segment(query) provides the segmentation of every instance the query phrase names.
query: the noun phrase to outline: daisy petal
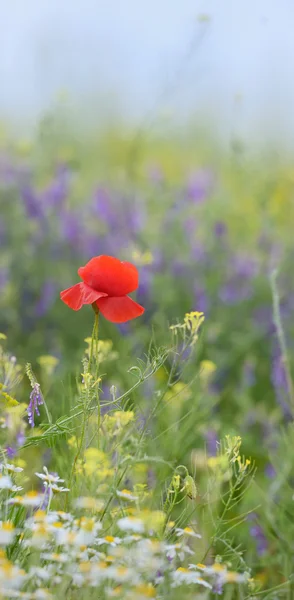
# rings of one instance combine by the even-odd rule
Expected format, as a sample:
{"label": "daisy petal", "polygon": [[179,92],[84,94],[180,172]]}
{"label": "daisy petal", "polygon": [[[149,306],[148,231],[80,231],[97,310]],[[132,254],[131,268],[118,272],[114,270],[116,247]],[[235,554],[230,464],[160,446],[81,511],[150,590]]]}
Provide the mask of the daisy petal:
{"label": "daisy petal", "polygon": [[83,283],[79,283],[61,292],[60,295],[61,300],[66,304],[72,309],[76,311],[80,309],[84,304],[91,304],[100,298],[106,296],[103,292],[99,292],[91,288],[87,285]]}
{"label": "daisy petal", "polygon": [[123,262],[116,258],[109,256],[102,255],[93,258],[83,267],[78,270],[79,275],[87,285],[95,289],[103,292],[110,296],[124,296],[138,288],[138,272],[135,266],[127,262]]}
{"label": "daisy petal", "polygon": [[129,297],[127,296],[123,296],[121,297],[114,297],[100,298],[96,303],[102,314],[106,319],[114,323],[123,323],[140,316],[144,313],[144,308]]}

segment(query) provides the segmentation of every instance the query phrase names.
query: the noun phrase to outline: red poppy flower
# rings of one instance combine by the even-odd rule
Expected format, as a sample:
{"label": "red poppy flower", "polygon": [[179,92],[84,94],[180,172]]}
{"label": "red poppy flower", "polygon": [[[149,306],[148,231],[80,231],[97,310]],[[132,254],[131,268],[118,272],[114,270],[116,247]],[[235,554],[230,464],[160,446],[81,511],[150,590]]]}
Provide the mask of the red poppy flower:
{"label": "red poppy flower", "polygon": [[96,304],[100,311],[107,320],[116,323],[122,323],[135,318],[143,314],[144,308],[130,298],[127,294],[137,289],[138,285],[138,272],[135,266],[127,262],[123,262],[116,258],[109,256],[102,255],[93,258],[83,267],[78,268],[78,273],[83,281],[61,292],[60,297],[62,301],[74,310],[78,310],[85,304]]}

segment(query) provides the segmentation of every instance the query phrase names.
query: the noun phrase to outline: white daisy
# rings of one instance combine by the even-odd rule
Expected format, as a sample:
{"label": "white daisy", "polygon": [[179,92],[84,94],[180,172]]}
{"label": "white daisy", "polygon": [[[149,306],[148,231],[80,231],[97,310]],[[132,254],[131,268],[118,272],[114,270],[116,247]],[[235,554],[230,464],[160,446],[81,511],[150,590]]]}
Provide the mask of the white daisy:
{"label": "white daisy", "polygon": [[34,577],[35,577],[41,580],[46,581],[49,579],[50,579],[50,574],[46,568],[40,567],[34,566],[36,567],[31,567],[29,571],[29,576],[33,578]]}
{"label": "white daisy", "polygon": [[58,482],[63,483],[65,479],[61,479],[58,475],[54,475],[49,473],[47,468],[45,466],[43,467],[44,473],[35,473],[36,476],[45,482],[50,485]]}
{"label": "white daisy", "polygon": [[165,547],[166,555],[169,560],[173,560],[176,556],[177,557],[182,561],[184,560],[186,554],[194,555],[193,554],[195,553],[186,545],[181,543],[178,543],[174,544],[166,544]]}
{"label": "white daisy", "polygon": [[0,588],[2,593],[4,593],[4,597],[7,595],[5,590],[16,590],[20,589],[27,578],[25,571],[14,565],[8,561],[5,561],[0,563]]}
{"label": "white daisy", "polygon": [[11,477],[8,475],[0,475],[0,489],[6,489],[11,490],[13,487],[13,483]]}
{"label": "white daisy", "polygon": [[187,527],[183,529],[181,528],[176,528],[175,530],[176,534],[178,537],[186,535],[186,536],[190,537],[199,538],[201,539],[202,536],[201,535],[196,533],[191,527]]}
{"label": "white daisy", "polygon": [[80,497],[76,500],[75,505],[76,508],[89,509],[87,510],[99,511],[103,510],[104,506],[104,504],[102,501],[92,497],[83,496],[85,497]]}
{"label": "white daisy", "polygon": [[14,466],[13,464],[5,463],[6,464],[1,463],[0,465],[0,469],[1,473],[4,469],[5,470],[10,473],[14,472],[18,473],[23,471],[23,468]]}
{"label": "white daisy", "polygon": [[132,531],[136,533],[143,533],[145,528],[143,520],[139,518],[131,516],[127,516],[129,517],[124,517],[118,520],[117,522],[117,526],[123,531]]}
{"label": "white daisy", "polygon": [[120,583],[126,582],[127,581],[131,581],[133,585],[139,581],[139,576],[132,570],[126,567],[122,566],[111,566],[107,569],[108,577]]}
{"label": "white daisy", "polygon": [[41,554],[41,558],[44,560],[51,561],[49,562],[65,563],[69,561],[70,560],[70,556],[68,554],[64,553],[52,553],[46,552]]}
{"label": "white daisy", "polygon": [[179,567],[172,575],[173,582],[172,583],[172,587],[176,587],[185,584],[187,585],[192,584],[198,584],[204,587],[211,589],[213,587],[209,583],[202,579],[200,572],[190,570],[182,567]]}
{"label": "white daisy", "polygon": [[3,546],[9,545],[13,541],[14,537],[17,533],[14,526],[10,521],[5,521],[7,522],[0,522],[0,545]]}
{"label": "white daisy", "polygon": [[116,493],[118,497],[124,500],[133,501],[131,502],[136,501],[138,500],[138,496],[135,495],[130,491],[126,489],[121,490],[123,491],[116,490],[118,491]]}
{"label": "white daisy", "polygon": [[[44,486],[49,489],[53,491],[55,493],[62,493],[70,491],[70,489],[69,488],[61,487],[54,483],[49,483],[46,481],[44,481]],[[61,481],[65,481],[63,480],[58,480]]]}
{"label": "white daisy", "polygon": [[23,490],[23,488],[24,487],[20,486],[13,485],[11,489],[12,492],[18,492]]}
{"label": "white daisy", "polygon": [[123,541],[118,537],[114,537],[109,535],[102,538],[95,539],[97,540],[94,542],[98,544],[96,545],[100,545],[107,544],[112,547],[115,547]]}
{"label": "white daisy", "polygon": [[10,504],[20,505],[30,507],[37,507],[41,505],[44,500],[44,495],[34,491],[32,491],[22,496],[16,496],[8,500],[7,503]]}

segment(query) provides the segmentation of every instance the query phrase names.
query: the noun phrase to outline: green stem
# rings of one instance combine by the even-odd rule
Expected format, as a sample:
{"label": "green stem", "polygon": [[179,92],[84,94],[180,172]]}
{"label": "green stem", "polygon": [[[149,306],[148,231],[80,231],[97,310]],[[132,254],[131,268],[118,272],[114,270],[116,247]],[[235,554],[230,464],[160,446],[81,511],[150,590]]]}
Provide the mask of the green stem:
{"label": "green stem", "polygon": [[[91,372],[91,367],[93,362],[94,348],[95,343],[96,366],[95,381],[97,391],[98,405],[98,423],[100,428],[100,413],[99,392],[99,388],[96,380],[98,377],[98,333],[99,311],[94,303],[93,307],[95,314],[94,324],[92,334],[88,367],[87,372],[89,376]],[[89,401],[86,401],[83,407],[83,411],[82,412],[83,416],[81,436],[76,455],[74,459],[69,483],[69,488],[71,488],[72,483],[76,470],[76,466],[82,452],[83,452],[87,421],[88,417]],[[99,428],[98,430],[98,440],[99,438]]]}
{"label": "green stem", "polygon": [[44,396],[42,396],[43,398],[43,403],[45,410],[49,425],[52,425],[52,419],[47,406],[46,402],[44,398]]}
{"label": "green stem", "polygon": [[99,450],[100,442],[100,438],[101,416],[101,410],[99,394],[99,383],[98,379],[99,369],[99,356],[98,352],[99,326],[99,309],[97,313],[95,309],[95,346],[96,358],[95,356],[96,361],[95,384],[96,388],[97,408],[97,433],[98,439],[97,444]]}
{"label": "green stem", "polygon": [[90,353],[89,358],[88,369],[88,373],[90,373],[93,360],[94,348],[94,341],[96,341],[96,329],[97,331],[97,337],[98,335],[98,326],[99,310],[94,307],[94,305],[92,305],[95,312],[94,326],[93,327],[91,339]]}

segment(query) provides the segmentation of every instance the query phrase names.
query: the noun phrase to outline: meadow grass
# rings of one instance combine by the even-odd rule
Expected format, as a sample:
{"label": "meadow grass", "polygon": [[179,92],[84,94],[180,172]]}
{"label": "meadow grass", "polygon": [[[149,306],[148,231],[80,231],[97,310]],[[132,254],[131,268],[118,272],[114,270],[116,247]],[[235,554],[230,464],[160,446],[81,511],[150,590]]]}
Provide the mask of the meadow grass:
{"label": "meadow grass", "polygon": [[[113,132],[75,142],[73,134],[52,128],[49,135],[43,124],[31,146],[3,141],[0,165],[1,247],[0,279],[1,332],[1,457],[0,597],[49,598],[151,598],[288,598],[293,598],[293,386],[291,377],[293,337],[293,288],[290,274],[293,249],[291,225],[293,172],[291,164],[253,164],[243,155],[222,156],[202,140],[200,146],[192,139],[141,139],[129,171],[132,136]],[[59,291],[76,282],[76,269],[97,254],[110,254],[135,263],[141,277],[136,299],[146,308],[144,316],[119,327],[99,317],[99,329],[92,331],[94,314],[89,306],[75,314],[59,301]]]}

